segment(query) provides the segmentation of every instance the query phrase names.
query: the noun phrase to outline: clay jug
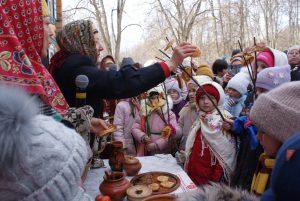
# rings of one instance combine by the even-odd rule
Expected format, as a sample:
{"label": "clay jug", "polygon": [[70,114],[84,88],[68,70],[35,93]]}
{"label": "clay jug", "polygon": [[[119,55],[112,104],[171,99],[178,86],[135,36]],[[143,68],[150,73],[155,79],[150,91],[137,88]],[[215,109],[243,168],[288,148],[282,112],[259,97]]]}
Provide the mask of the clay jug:
{"label": "clay jug", "polygon": [[130,186],[130,182],[125,178],[125,174],[122,172],[110,172],[112,173],[105,172],[105,174],[103,178],[104,179],[102,183],[100,184],[99,189],[102,194],[110,196],[111,200],[114,201],[121,201],[126,195],[126,191]]}
{"label": "clay jug", "polygon": [[123,166],[123,167],[128,177],[129,176],[134,176],[138,173],[142,166],[139,160],[136,158],[132,156],[128,155],[125,156],[125,160]]}
{"label": "clay jug", "polygon": [[109,164],[112,171],[117,171],[122,172],[123,170],[123,164],[125,160],[124,154],[123,143],[120,141],[114,141],[110,144],[112,145],[112,150],[111,155],[109,159]]}

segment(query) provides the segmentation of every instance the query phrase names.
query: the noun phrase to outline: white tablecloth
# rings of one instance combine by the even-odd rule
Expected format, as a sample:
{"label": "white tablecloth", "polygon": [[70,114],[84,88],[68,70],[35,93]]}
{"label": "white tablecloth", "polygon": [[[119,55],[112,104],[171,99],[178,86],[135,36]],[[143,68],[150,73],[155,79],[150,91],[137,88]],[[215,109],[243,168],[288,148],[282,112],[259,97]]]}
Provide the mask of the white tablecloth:
{"label": "white tablecloth", "polygon": [[[176,194],[189,191],[196,189],[196,186],[191,180],[186,173],[177,163],[175,158],[171,154],[165,155],[160,154],[158,155],[152,156],[138,157],[142,165],[142,167],[139,174],[152,171],[162,171],[172,173],[176,175],[180,178],[181,182],[180,186],[177,190],[171,193]],[[92,169],[90,170],[84,183],[87,193],[93,198],[100,193],[99,188],[100,183],[103,181],[104,171],[106,170],[110,170],[108,163],[108,160],[104,160],[106,168]],[[125,177],[130,181],[133,177]]]}

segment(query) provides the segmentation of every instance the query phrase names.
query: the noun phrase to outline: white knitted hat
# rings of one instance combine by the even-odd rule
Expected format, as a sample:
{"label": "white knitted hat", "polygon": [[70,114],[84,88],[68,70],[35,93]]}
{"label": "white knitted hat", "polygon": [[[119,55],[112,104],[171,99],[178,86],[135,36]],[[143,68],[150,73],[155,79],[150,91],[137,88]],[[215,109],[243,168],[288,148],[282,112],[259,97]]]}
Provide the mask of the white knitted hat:
{"label": "white knitted hat", "polygon": [[80,178],[87,160],[87,147],[82,137],[73,130],[66,127],[49,116],[37,115],[37,109],[34,101],[22,91],[1,86],[0,89],[0,190],[0,200],[11,201],[21,200],[26,201],[90,201],[92,200],[84,191],[80,186]]}
{"label": "white knitted hat", "polygon": [[245,75],[246,74],[239,72],[241,73],[237,73],[233,78],[231,78],[227,85],[227,88],[232,88],[239,92],[242,96],[243,95],[247,92],[247,88],[249,84],[249,82]]}

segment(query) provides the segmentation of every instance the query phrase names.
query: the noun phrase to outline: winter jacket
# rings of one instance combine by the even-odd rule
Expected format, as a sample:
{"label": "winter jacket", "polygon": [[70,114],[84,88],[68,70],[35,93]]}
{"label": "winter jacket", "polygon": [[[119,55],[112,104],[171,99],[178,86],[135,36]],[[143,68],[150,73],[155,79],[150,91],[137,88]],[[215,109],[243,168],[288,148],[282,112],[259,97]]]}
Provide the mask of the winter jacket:
{"label": "winter jacket", "polygon": [[198,115],[198,113],[195,105],[189,103],[184,107],[183,107],[179,114],[180,118],[179,116],[178,124],[176,128],[176,133],[175,138],[178,143],[179,141],[179,150],[185,150],[186,138],[187,140],[188,135],[193,124]]}
{"label": "winter jacket", "polygon": [[137,95],[151,88],[164,81],[166,77],[163,67],[158,62],[149,67],[137,70],[133,67],[123,68],[119,71],[109,71],[99,70],[92,59],[88,56],[77,54],[72,54],[66,57],[61,67],[55,70],[53,76],[67,101],[70,106],[74,107],[76,102],[75,98],[76,90],[75,80],[78,75],[86,75],[89,79],[89,83],[87,89],[87,95],[86,104],[92,106],[94,110],[94,116],[98,117],[100,113],[100,109],[102,104],[101,101],[103,98],[110,99],[116,99],[132,97]]}
{"label": "winter jacket", "polygon": [[130,102],[130,99],[123,99],[117,104],[114,116],[114,120],[113,124],[117,126],[117,130],[113,133],[113,139],[117,141],[121,141],[123,142],[123,146],[125,149],[126,154],[132,155],[135,156],[136,154],[136,148],[135,146],[133,137],[131,133],[131,130],[136,118],[139,116],[139,112],[137,108],[133,106]]}
{"label": "winter jacket", "polygon": [[233,98],[232,98],[228,96],[225,97],[224,109],[228,111],[233,117],[239,117],[239,116],[245,105],[244,103],[247,97],[248,96],[244,95],[237,99]]}
{"label": "winter jacket", "polygon": [[251,185],[254,174],[258,163],[260,154],[263,152],[263,148],[258,142],[256,136],[257,128],[251,124],[248,117],[242,116],[234,120],[233,132],[238,140],[238,146],[237,165],[232,177],[231,186],[236,187],[246,190],[251,191]]}
{"label": "winter jacket", "polygon": [[176,119],[179,120],[179,113],[184,106],[185,106],[187,102],[183,99],[178,103],[176,105],[174,102],[172,110],[176,116]]}
{"label": "winter jacket", "polygon": [[203,138],[201,131],[202,130],[198,130],[193,146],[192,151],[189,157],[189,160],[186,166],[187,173],[192,180],[197,186],[205,184],[207,184],[209,181],[218,182],[220,181],[223,174],[223,169],[215,155],[210,150],[208,145]]}
{"label": "winter jacket", "polygon": [[[161,118],[158,114],[157,112],[152,112],[146,119],[145,123],[148,122],[147,125],[141,125],[141,117],[136,118],[134,125],[133,123],[132,133],[137,143],[142,144],[143,137],[146,135],[150,136],[151,140],[156,144],[158,149],[152,152],[144,154],[146,155],[150,155],[166,153],[165,154],[171,153],[173,139],[171,136],[169,139],[165,139],[161,137],[161,133],[162,129],[166,126],[166,124]],[[175,114],[171,111],[169,111],[169,116],[166,111],[164,114],[165,119],[168,120],[168,116],[170,117],[169,119],[169,123],[176,129],[177,123]],[[144,127],[147,132],[148,129],[151,133],[146,133],[142,131]]]}
{"label": "winter jacket", "polygon": [[259,198],[255,196],[255,195],[243,190],[234,188],[231,188],[225,185],[219,184],[211,184],[209,185],[202,186],[197,189],[198,190],[188,192],[186,193],[178,194],[176,197],[176,201],[259,201]]}

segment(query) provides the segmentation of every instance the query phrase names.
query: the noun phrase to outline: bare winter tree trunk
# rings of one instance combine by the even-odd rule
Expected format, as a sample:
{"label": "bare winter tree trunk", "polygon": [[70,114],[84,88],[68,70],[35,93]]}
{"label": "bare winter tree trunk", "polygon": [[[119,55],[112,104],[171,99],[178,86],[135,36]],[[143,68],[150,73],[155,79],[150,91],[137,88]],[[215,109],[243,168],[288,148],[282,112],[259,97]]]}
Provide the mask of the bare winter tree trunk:
{"label": "bare winter tree trunk", "polygon": [[240,27],[240,41],[242,45],[242,47],[245,46],[245,30],[244,26],[245,22],[244,11],[244,0],[240,0],[239,11],[240,9],[240,24],[241,22]]}
{"label": "bare winter tree trunk", "polygon": [[221,8],[222,8],[220,0],[218,0],[218,4],[219,16],[220,25],[222,38],[222,42],[223,50],[222,54],[224,55],[226,54],[227,44],[225,37],[224,28],[223,18]]}
{"label": "bare winter tree trunk", "polygon": [[213,18],[214,32],[216,46],[218,55],[220,55],[219,43],[218,38],[217,24],[217,20],[215,15],[214,10],[213,0],[211,0],[210,3],[211,9],[211,13]]}

